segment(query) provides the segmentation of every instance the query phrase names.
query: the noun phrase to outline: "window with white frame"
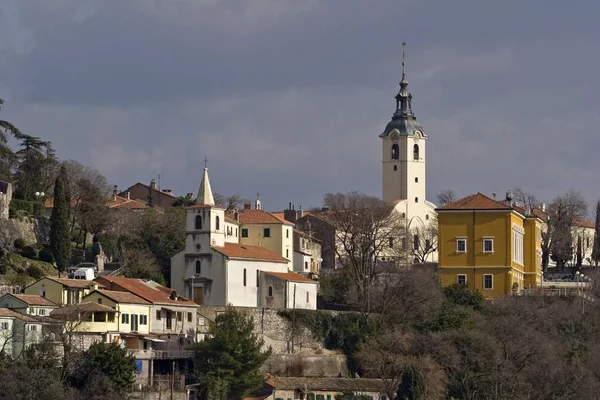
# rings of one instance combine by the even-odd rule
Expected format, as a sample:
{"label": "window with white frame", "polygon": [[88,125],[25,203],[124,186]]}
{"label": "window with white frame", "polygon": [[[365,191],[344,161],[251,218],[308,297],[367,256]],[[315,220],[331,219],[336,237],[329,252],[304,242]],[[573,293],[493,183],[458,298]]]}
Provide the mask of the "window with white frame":
{"label": "window with white frame", "polygon": [[466,248],[467,242],[466,238],[457,238],[456,241],[456,252],[459,253],[465,253],[467,250],[467,246]]}
{"label": "window with white frame", "polygon": [[466,286],[467,284],[467,275],[465,274],[457,274],[457,282],[459,285]]}
{"label": "window with white frame", "polygon": [[514,223],[512,233],[512,245],[513,261],[520,265],[524,265],[523,247],[524,237],[524,228],[515,224]]}
{"label": "window with white frame", "polygon": [[491,274],[484,274],[483,279],[484,290],[492,290],[493,288],[493,275]]}
{"label": "window with white frame", "polygon": [[494,248],[493,244],[494,244],[493,238],[484,238],[483,241],[483,252],[486,253],[492,253],[494,252]]}

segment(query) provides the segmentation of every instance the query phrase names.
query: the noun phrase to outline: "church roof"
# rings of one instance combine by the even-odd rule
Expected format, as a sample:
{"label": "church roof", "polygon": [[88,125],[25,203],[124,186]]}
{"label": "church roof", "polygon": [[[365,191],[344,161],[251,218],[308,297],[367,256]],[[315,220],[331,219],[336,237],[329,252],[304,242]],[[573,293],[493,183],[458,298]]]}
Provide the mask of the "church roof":
{"label": "church roof", "polygon": [[208,175],[208,168],[204,167],[203,175],[197,197],[194,205],[215,206],[215,203]]}
{"label": "church roof", "polygon": [[505,211],[513,210],[513,207],[501,202],[497,201],[478,192],[471,195],[440,207],[435,211],[462,210],[507,210]]}
{"label": "church roof", "polygon": [[212,248],[216,251],[232,259],[242,259],[259,260],[275,262],[289,262],[289,260],[261,246],[245,245],[234,243],[225,243],[224,246],[213,246]]}

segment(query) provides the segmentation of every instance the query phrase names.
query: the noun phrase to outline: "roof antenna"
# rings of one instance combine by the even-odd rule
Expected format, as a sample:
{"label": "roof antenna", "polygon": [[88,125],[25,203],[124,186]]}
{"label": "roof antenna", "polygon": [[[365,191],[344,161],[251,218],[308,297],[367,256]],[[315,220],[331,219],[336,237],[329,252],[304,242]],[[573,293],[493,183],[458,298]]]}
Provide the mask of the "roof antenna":
{"label": "roof antenna", "polygon": [[402,80],[405,80],[405,75],[406,71],[405,66],[405,47],[407,43],[406,42],[402,42]]}

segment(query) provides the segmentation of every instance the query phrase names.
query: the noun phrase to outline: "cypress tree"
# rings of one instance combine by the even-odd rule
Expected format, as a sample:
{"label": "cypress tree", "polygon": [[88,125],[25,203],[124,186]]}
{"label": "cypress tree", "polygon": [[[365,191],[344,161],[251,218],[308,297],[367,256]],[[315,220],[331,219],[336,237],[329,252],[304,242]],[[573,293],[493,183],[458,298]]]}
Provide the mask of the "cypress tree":
{"label": "cypress tree", "polygon": [[51,219],[50,248],[54,256],[59,274],[67,268],[71,258],[71,240],[69,218],[69,211],[66,199],[67,193],[65,189],[66,184],[63,180],[61,175],[55,179],[54,190],[54,204]]}
{"label": "cypress tree", "polygon": [[600,260],[600,201],[598,201],[596,208],[595,232],[591,258],[597,267]]}

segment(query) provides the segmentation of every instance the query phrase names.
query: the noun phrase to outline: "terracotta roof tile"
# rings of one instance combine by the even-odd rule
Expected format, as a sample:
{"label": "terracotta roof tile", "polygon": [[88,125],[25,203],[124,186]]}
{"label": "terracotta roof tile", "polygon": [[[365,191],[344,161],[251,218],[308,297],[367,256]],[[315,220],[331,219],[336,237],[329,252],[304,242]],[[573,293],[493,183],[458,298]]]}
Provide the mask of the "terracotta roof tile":
{"label": "terracotta roof tile", "polygon": [[380,379],[352,378],[332,378],[310,377],[269,377],[265,382],[273,388],[284,390],[306,389],[314,391],[334,391],[338,392],[349,391],[357,391],[380,392],[385,391],[384,381]]}
{"label": "terracotta roof tile", "polygon": [[79,288],[89,288],[94,282],[95,281],[89,280],[84,280],[64,278],[59,278],[47,276],[45,278],[56,282],[68,287]]}
{"label": "terracotta roof tile", "polygon": [[238,210],[239,222],[243,224],[276,224],[295,225],[290,222],[276,216],[271,213],[258,209],[242,209]]}
{"label": "terracotta roof tile", "polygon": [[71,315],[77,313],[84,312],[117,312],[114,308],[101,304],[94,302],[83,302],[78,304],[65,306],[52,311],[50,315],[52,317],[57,317],[67,315]]}
{"label": "terracotta roof tile", "polygon": [[513,210],[513,208],[505,204],[492,199],[478,192],[437,209],[438,211],[453,210]]}
{"label": "terracotta roof tile", "polygon": [[6,308],[0,308],[0,317],[11,317],[19,319],[26,322],[39,322],[39,320],[38,319],[28,315],[20,313],[10,309]]}
{"label": "terracotta roof tile", "polygon": [[109,299],[119,303],[140,304],[149,304],[151,303],[134,294],[129,292],[120,291],[102,290],[97,291]]}
{"label": "terracotta roof tile", "polygon": [[149,208],[149,206],[137,200],[132,199],[128,199],[120,196],[116,196],[115,198],[105,203],[108,208],[116,208],[139,209],[145,209]]}
{"label": "terracotta roof tile", "polygon": [[[177,291],[166,288],[167,290],[160,290],[155,287],[150,286],[140,279],[106,276],[100,276],[95,279],[96,282],[99,282],[107,287],[110,291],[124,291],[132,293],[151,303],[160,304],[166,304],[186,306],[196,306],[195,303],[181,296],[177,295]],[[170,299],[170,293],[175,293],[178,300]]]}
{"label": "terracotta roof tile", "polygon": [[28,305],[37,306],[57,306],[56,304],[46,298],[38,295],[16,294],[8,294],[20,300]]}
{"label": "terracotta roof tile", "polygon": [[304,276],[290,271],[286,272],[269,272],[265,271],[264,273],[267,275],[273,276],[284,280],[295,282],[306,282],[315,283],[316,285],[316,281]]}
{"label": "terracotta roof tile", "polygon": [[574,222],[574,225],[578,227],[584,228],[588,228],[595,229],[595,223],[591,221],[585,220],[579,220]]}
{"label": "terracotta roof tile", "polygon": [[225,243],[224,247],[218,246],[211,247],[216,251],[230,258],[247,259],[261,260],[277,262],[290,262],[287,259],[261,246],[245,245],[234,243]]}

